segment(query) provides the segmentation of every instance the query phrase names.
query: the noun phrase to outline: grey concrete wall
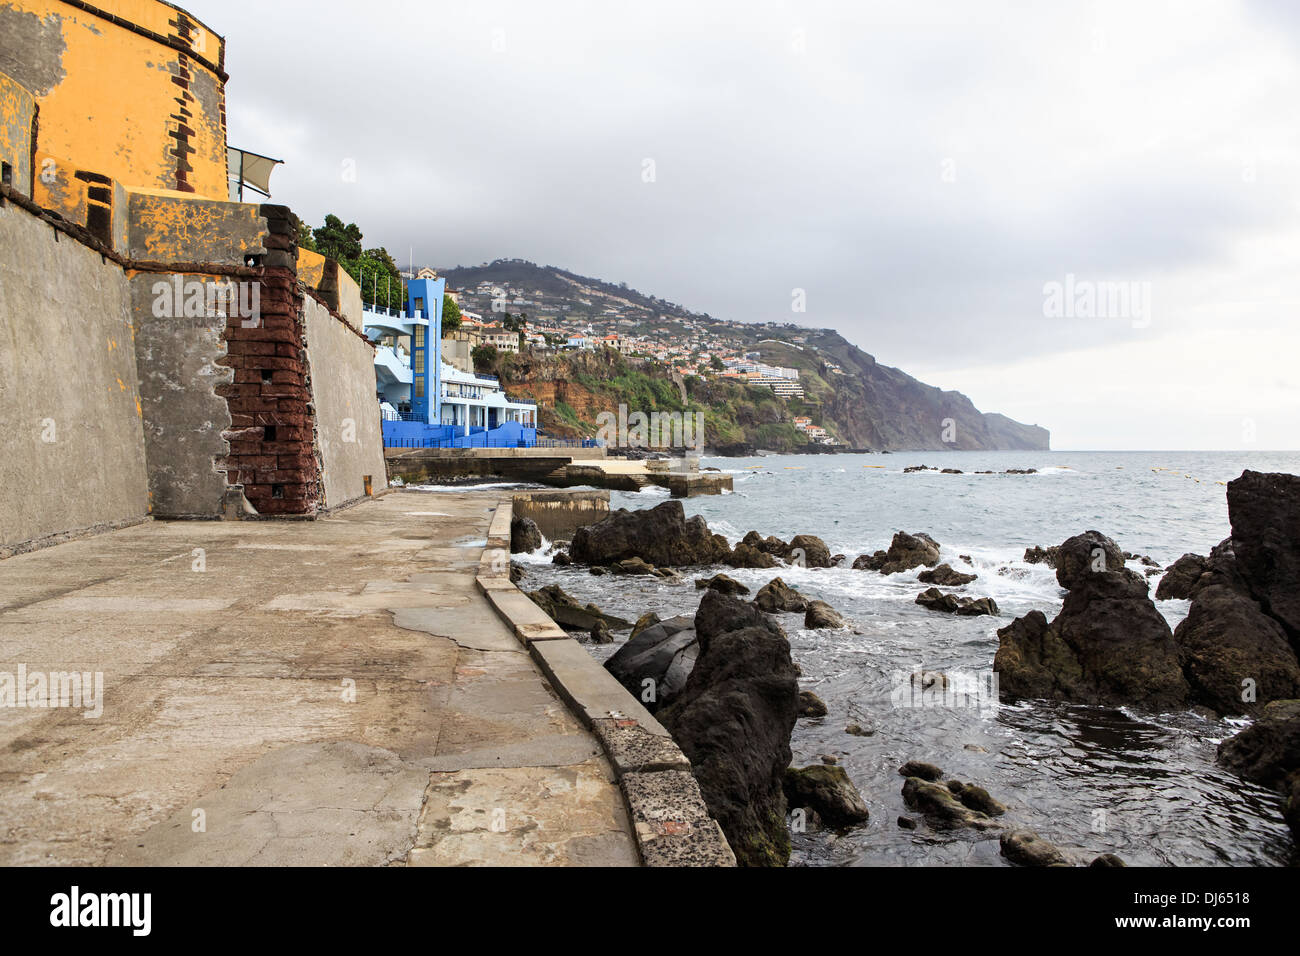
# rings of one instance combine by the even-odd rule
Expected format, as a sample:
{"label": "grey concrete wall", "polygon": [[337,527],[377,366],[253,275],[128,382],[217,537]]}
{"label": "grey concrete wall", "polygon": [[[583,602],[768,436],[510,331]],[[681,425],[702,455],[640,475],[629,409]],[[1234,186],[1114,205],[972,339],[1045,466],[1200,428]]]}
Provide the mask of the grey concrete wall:
{"label": "grey concrete wall", "polygon": [[314,298],[304,298],[304,330],[312,399],[315,411],[317,451],[321,466],[321,482],[325,507],[332,508],[365,495],[365,476],[370,476],[374,493],[385,489],[387,482],[373,348]]}
{"label": "grey concrete wall", "polygon": [[513,497],[513,515],[531,518],[538,526],[543,535],[550,540],[569,539],[577,528],[598,522],[608,516],[610,494],[608,490],[584,490],[580,491],[536,491],[515,493]]}
{"label": "grey concrete wall", "polygon": [[12,203],[0,207],[0,555],[50,536],[139,520],[147,514],[148,504],[144,440],[138,403],[136,354],[132,346],[132,314],[128,281],[120,267],[65,235],[57,236],[51,226]]}
{"label": "grey concrete wall", "polygon": [[[226,352],[221,337],[227,323],[223,316],[185,316],[182,309],[155,290],[161,284],[174,288],[174,273],[140,273],[131,280],[132,311],[135,323],[135,350],[148,465],[149,489],[153,514],[160,517],[220,517],[222,510],[227,479],[221,461],[230,449],[221,432],[232,425],[226,399],[216,394],[216,387],[233,381],[231,369],[215,364]],[[181,282],[226,282],[221,278],[182,274]]]}

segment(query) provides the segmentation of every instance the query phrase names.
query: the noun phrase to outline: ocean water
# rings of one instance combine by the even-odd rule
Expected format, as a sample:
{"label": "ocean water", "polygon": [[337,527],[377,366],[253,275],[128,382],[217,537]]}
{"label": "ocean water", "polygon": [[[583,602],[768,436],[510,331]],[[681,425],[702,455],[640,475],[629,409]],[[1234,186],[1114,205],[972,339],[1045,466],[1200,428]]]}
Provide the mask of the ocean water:
{"label": "ocean water", "polygon": [[[1064,596],[1050,568],[1021,561],[1026,546],[1055,544],[1093,527],[1113,537],[1124,550],[1148,555],[1164,567],[1186,552],[1204,553],[1229,534],[1225,483],[1246,470],[1300,472],[1300,453],[925,452],[850,456],[773,456],[750,459],[705,459],[702,464],[734,474],[733,494],[685,500],[684,507],[734,542],[751,529],[784,538],[804,532],[821,536],[833,552],[853,556],[887,547],[894,531],[927,532],[941,544],[941,560],[979,576],[959,593],[995,598],[1002,616],[967,618],[927,611],[915,604],[918,570],[894,575],[839,569],[724,570],[755,590],[778,574],[806,595],[828,601],[851,622],[845,631],[804,631],[800,615],[780,615],[803,674],[800,684],[826,701],[830,715],[820,720],[800,719],[791,738],[796,766],[833,754],[854,780],[872,812],[868,824],[843,832],[795,832],[793,865],[1002,865],[996,831],[932,830],[902,802],[898,765],[911,758],[933,762],[949,776],[981,785],[1008,807],[1004,825],[1034,830],[1081,862],[1111,851],[1133,865],[1283,865],[1297,861],[1276,793],[1244,782],[1214,766],[1216,744],[1248,724],[1185,712],[1164,714],[1036,701],[999,704],[989,699],[917,702],[909,693],[911,672],[940,669],[954,679],[987,680],[998,644],[995,630],[1035,608],[1053,618]],[[583,568],[560,568],[536,554],[524,557],[528,590],[551,582],[630,620],[651,609],[663,617],[695,611],[700,596],[689,573],[684,582],[591,575]],[[650,508],[667,494],[656,489],[613,496],[613,507]],[[1187,614],[1188,601],[1156,602],[1173,627]],[[902,473],[904,465],[959,468],[966,474]],[[850,722],[873,729],[867,738],[844,732]],[[897,826],[900,814],[919,819],[916,831]],[[586,645],[601,660],[618,647]],[[1037,468],[1037,475],[1006,475],[1007,468]]]}

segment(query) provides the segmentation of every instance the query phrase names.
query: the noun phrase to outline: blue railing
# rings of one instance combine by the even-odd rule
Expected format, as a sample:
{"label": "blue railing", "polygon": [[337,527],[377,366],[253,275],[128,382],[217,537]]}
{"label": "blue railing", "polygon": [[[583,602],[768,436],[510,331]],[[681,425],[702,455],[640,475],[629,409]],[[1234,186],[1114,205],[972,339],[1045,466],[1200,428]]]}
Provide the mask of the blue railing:
{"label": "blue railing", "polygon": [[540,448],[591,448],[600,447],[596,439],[546,439],[540,438],[530,442],[526,439],[518,439],[512,440],[480,437],[471,435],[468,439],[463,436],[445,439],[386,439],[384,443],[386,448],[418,449],[422,448],[437,449],[460,448],[517,448],[521,447]]}

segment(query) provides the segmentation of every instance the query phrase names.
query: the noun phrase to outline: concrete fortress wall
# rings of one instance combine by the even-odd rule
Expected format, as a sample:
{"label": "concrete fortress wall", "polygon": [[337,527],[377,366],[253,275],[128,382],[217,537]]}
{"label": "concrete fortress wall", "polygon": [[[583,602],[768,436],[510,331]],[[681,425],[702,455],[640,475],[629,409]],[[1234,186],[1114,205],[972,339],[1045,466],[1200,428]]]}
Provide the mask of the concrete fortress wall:
{"label": "concrete fortress wall", "polygon": [[316,419],[316,441],[325,507],[332,508],[365,495],[367,477],[373,491],[382,490],[387,484],[380,412],[375,396],[374,350],[366,340],[313,298],[304,301],[304,337]]}
{"label": "concrete fortress wall", "polygon": [[148,513],[148,486],[129,282],[119,264],[54,229],[50,224],[14,203],[0,205],[0,471],[0,555],[50,536],[142,520]]}
{"label": "concrete fortress wall", "polygon": [[41,152],[59,164],[75,162],[76,168],[134,186],[168,189],[219,199],[228,198],[224,83],[224,40],[186,12],[161,0],[95,0],[94,5],[53,0],[7,0],[0,4],[0,32],[7,40],[0,49],[0,69],[34,94],[39,105],[39,137]]}

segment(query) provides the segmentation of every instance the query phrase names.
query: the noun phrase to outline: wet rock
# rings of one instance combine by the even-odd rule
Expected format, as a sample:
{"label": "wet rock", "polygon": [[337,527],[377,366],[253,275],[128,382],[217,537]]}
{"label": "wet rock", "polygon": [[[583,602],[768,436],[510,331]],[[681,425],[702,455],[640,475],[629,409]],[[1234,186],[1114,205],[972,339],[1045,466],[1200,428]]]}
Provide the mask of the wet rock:
{"label": "wet rock", "polygon": [[917,828],[917,822],[914,820],[905,816],[900,815],[897,819],[897,824],[901,829],[914,830]]}
{"label": "wet rock", "polygon": [[931,587],[917,596],[915,603],[928,609],[965,616],[998,615],[999,610],[992,598],[986,597],[975,599],[942,592],[937,588]]}
{"label": "wet rock", "polygon": [[874,736],[875,732],[875,727],[865,727],[857,723],[850,723],[845,728],[845,732],[851,735],[865,737]]}
{"label": "wet rock", "polygon": [[761,610],[769,613],[792,612],[804,612],[807,607],[807,599],[789,586],[779,577],[773,579],[761,588],[755,596],[754,603]]}
{"label": "wet rock", "polygon": [[528,592],[528,596],[556,622],[566,629],[590,632],[600,620],[613,630],[621,630],[630,628],[632,623],[618,617],[606,614],[594,604],[581,605],[558,585],[552,584],[535,591]]}
{"label": "wet rock", "polygon": [[783,783],[785,770],[791,765],[790,735],[796,721],[799,692],[788,641],[778,624],[753,606],[728,595],[706,589],[694,622],[701,651],[681,695],[657,714],[690,761],[712,817],[717,819],[741,865],[785,865],[790,848]]}
{"label": "wet rock", "polygon": [[950,678],[941,671],[915,671],[909,677],[909,682],[913,688],[923,692],[936,691],[944,691],[950,688]]}
{"label": "wet rock", "polygon": [[1253,725],[1218,745],[1217,763],[1249,780],[1268,787],[1280,787],[1291,773],[1300,769],[1300,700],[1273,701],[1263,708]]}
{"label": "wet rock", "polygon": [[660,616],[655,611],[650,611],[641,615],[634,624],[628,639],[634,638],[640,633],[648,627],[661,621]]}
{"label": "wet rock", "polygon": [[639,557],[632,557],[614,563],[610,568],[613,573],[627,575],[649,575],[654,573],[656,569],[651,565]]}
{"label": "wet rock", "polygon": [[607,624],[603,621],[597,621],[595,625],[590,632],[590,639],[593,643],[606,644],[613,643],[614,637]]}
{"label": "wet rock", "polygon": [[714,564],[729,556],[730,550],[722,536],[712,534],[703,518],[697,515],[687,519],[680,501],[671,499],[651,509],[634,511],[618,509],[596,524],[581,527],[574,533],[570,548],[572,561],[595,565],[604,565],[636,557],[656,566],[669,567]]}
{"label": "wet rock", "polygon": [[1198,589],[1187,618],[1173,632],[1183,672],[1190,686],[1192,699],[1222,714],[1251,714],[1271,701],[1300,698],[1300,664],[1282,626],[1262,612],[1258,604],[1249,597],[1224,585],[1212,585]]}
{"label": "wet rock", "polygon": [[511,553],[530,553],[542,547],[543,541],[541,533],[537,525],[531,518],[514,516],[511,521]]}
{"label": "wet rock", "polygon": [[932,827],[944,829],[948,828],[969,827],[984,829],[996,825],[987,815],[966,806],[944,785],[910,775],[904,782],[902,790],[903,799],[908,808],[923,814]]}
{"label": "wet rock", "polygon": [[998,632],[1000,643],[994,662],[1002,694],[1013,697],[1044,698],[1103,705],[1135,705],[1154,710],[1181,708],[1187,702],[1188,686],[1183,676],[1172,632],[1148,596],[1148,587],[1143,577],[1124,567],[1123,556],[1114,542],[1094,531],[1071,538],[1059,548],[1057,580],[1070,588],[1058,617],[1049,624],[1042,613],[1034,610]]}
{"label": "wet rock", "polygon": [[1014,864],[1025,866],[1064,866],[1069,865],[1065,857],[1057,847],[1039,838],[1036,833],[1026,830],[1016,830],[1001,834],[1000,840],[1001,854]]}
{"label": "wet rock", "polygon": [[682,615],[645,626],[619,648],[605,663],[606,669],[637,699],[653,712],[672,702],[684,687],[698,657],[699,647],[693,618],[689,615]]}
{"label": "wet rock", "polygon": [[1228,510],[1237,570],[1253,597],[1268,615],[1278,620],[1294,642],[1300,637],[1300,475],[1263,473],[1248,470],[1227,485]]}
{"label": "wet rock", "polygon": [[609,573],[607,568],[596,565],[589,568],[589,573],[594,576],[601,576]]}
{"label": "wet rock", "polygon": [[1141,564],[1144,568],[1153,569],[1157,571],[1161,570],[1161,566],[1153,559],[1149,556],[1127,551],[1123,553],[1126,561],[1132,561]]}
{"label": "wet rock", "polygon": [[965,585],[977,579],[977,575],[959,572],[955,570],[949,565],[945,563],[935,568],[921,572],[918,576],[918,580],[923,583],[952,587]]}
{"label": "wet rock", "polygon": [[525,568],[512,561],[509,568],[509,578],[512,584],[518,585],[525,579],[526,575]]}
{"label": "wet rock", "polygon": [[970,809],[978,811],[988,816],[999,816],[1005,813],[1006,807],[994,798],[983,788],[975,785],[965,784],[956,795],[962,804]]}
{"label": "wet rock", "polygon": [[931,782],[940,780],[943,774],[941,769],[936,765],[920,761],[909,760],[898,769],[899,774],[905,777],[914,777]]}
{"label": "wet rock", "polygon": [[1156,600],[1189,599],[1198,580],[1208,569],[1207,559],[1200,555],[1189,553],[1182,556],[1169,567],[1156,589]]}
{"label": "wet rock", "polygon": [[968,565],[968,566],[973,565],[973,561],[970,555],[962,554],[958,556],[960,560]]}
{"label": "wet rock", "polygon": [[865,822],[869,817],[868,809],[859,792],[843,768],[838,766],[815,765],[802,768],[787,768],[784,777],[784,791],[788,805],[792,807],[806,807],[815,811],[827,825],[839,829]]}
{"label": "wet rock", "polygon": [[694,581],[697,589],[712,589],[725,594],[740,595],[749,593],[750,588],[724,573],[719,573],[709,578],[699,578]]}
{"label": "wet rock", "polygon": [[804,623],[805,629],[838,629],[846,626],[844,618],[826,602],[818,600],[810,600],[807,604]]}
{"label": "wet rock", "polygon": [[567,551],[556,551],[552,558],[552,564],[559,566],[568,566],[572,563],[570,557]]}
{"label": "wet rock", "polygon": [[1071,537],[1058,547],[1055,566],[1058,583],[1068,590],[1077,588],[1086,576],[1100,573],[1117,572],[1125,568],[1124,554],[1114,540],[1098,532],[1090,530],[1082,534]]}
{"label": "wet rock", "polygon": [[1108,868],[1126,867],[1127,865],[1121,858],[1114,854],[1108,853],[1102,853],[1090,862],[1089,867],[1096,868]]}
{"label": "wet rock", "polygon": [[886,551],[878,550],[871,555],[861,554],[852,562],[852,569],[859,570],[879,571],[888,560]]}
{"label": "wet rock", "polygon": [[825,717],[828,713],[827,705],[814,693],[810,691],[801,691],[798,696],[798,716],[806,718],[818,718]]}
{"label": "wet rock", "polygon": [[830,551],[822,539],[812,535],[800,534],[791,539],[786,557],[791,564],[803,567],[826,568],[833,566]]}
{"label": "wet rock", "polygon": [[731,554],[724,559],[724,563],[734,568],[745,568],[762,569],[776,567],[777,563],[772,556],[752,546],[742,542],[735,547]]}
{"label": "wet rock", "polygon": [[911,534],[897,531],[892,540],[883,564],[879,569],[882,574],[891,574],[909,570],[922,565],[933,567],[939,563],[939,545],[929,535],[922,533]]}

